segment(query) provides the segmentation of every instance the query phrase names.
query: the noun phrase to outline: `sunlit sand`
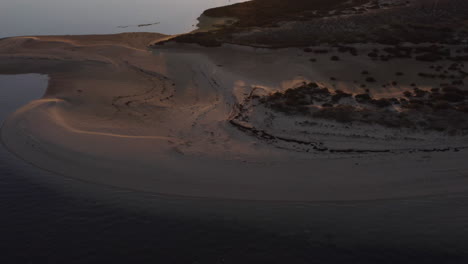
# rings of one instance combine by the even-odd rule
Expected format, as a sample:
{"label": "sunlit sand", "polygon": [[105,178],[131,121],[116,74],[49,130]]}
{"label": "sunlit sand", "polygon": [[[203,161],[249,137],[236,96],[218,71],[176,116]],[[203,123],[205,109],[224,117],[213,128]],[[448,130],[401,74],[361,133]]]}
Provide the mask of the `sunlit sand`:
{"label": "sunlit sand", "polygon": [[[45,169],[82,180],[141,191],[186,196],[241,199],[313,201],[386,199],[461,192],[466,190],[467,178],[458,176],[467,170],[465,148],[468,139],[463,136],[451,136],[433,131],[419,132],[391,129],[375,125],[348,125],[319,119],[320,128],[309,129],[296,125],[304,119],[278,113],[273,124],[264,123],[271,113],[250,107],[254,119],[243,123],[235,118],[238,108],[254,89],[266,94],[313,81],[329,87],[357,93],[363,89],[354,82],[362,69],[373,68],[376,78],[393,78],[387,69],[398,69],[410,75],[413,67],[408,60],[399,60],[386,67],[361,56],[341,55],[341,62],[330,61],[330,55],[317,55],[318,61],[312,65],[302,49],[261,50],[230,45],[213,49],[183,44],[169,44],[150,51],[146,46],[167,38],[162,34],[136,34],[66,37],[30,37],[6,39],[0,42],[0,72],[5,73],[41,73],[50,75],[49,87],[44,97],[21,108],[6,121],[2,130],[2,140],[6,147],[27,161]],[[401,85],[389,88],[369,87],[376,97],[398,94],[411,88],[408,83],[414,80],[424,87],[424,79],[401,79]],[[264,140],[235,126],[234,122],[248,128],[262,129],[277,138]],[[321,151],[301,143],[299,139],[317,142],[327,151]],[[340,82],[332,82],[329,76],[335,76]],[[349,152],[334,152],[344,148]]]}

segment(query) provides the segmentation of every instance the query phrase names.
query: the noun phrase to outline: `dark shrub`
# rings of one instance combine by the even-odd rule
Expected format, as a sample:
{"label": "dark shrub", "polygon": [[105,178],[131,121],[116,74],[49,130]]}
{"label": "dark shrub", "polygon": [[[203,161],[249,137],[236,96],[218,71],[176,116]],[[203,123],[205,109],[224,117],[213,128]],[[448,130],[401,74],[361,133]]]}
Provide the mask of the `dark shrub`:
{"label": "dark shrub", "polygon": [[314,50],[314,53],[320,54],[324,54],[329,52],[329,50],[325,49],[318,49]]}
{"label": "dark shrub", "polygon": [[389,101],[393,104],[400,104],[400,101],[396,98],[390,98]]}
{"label": "dark shrub", "polygon": [[338,102],[343,98],[347,98],[352,97],[352,94],[346,93],[339,90],[337,90],[336,92],[335,90],[335,94],[332,97],[332,101],[334,102]]}
{"label": "dark shrub", "polygon": [[305,85],[308,87],[311,88],[318,88],[319,87],[317,83],[312,82]]}
{"label": "dark shrub", "polygon": [[370,95],[368,94],[359,94],[355,95],[355,97],[356,101],[361,103],[370,101],[372,99]]}
{"label": "dark shrub", "polygon": [[417,97],[423,97],[427,95],[429,93],[426,91],[422,90],[418,88],[414,88],[414,95]]}
{"label": "dark shrub", "polygon": [[450,92],[443,94],[442,97],[444,100],[451,102],[460,102],[464,101],[464,96],[461,94],[453,92]]}
{"label": "dark shrub", "polygon": [[420,75],[418,76],[425,78],[434,78],[438,76],[436,74],[424,73],[421,72],[417,74]]}
{"label": "dark shrub", "polygon": [[378,57],[378,53],[376,52],[371,52],[367,55],[372,58],[377,58]]}
{"label": "dark shrub", "polygon": [[376,106],[381,108],[390,106],[392,105],[390,101],[387,99],[379,99],[377,100],[372,100],[371,103]]}
{"label": "dark shrub", "polygon": [[433,62],[438,61],[443,59],[443,57],[438,54],[434,53],[426,53],[421,55],[415,56],[415,59],[420,61]]}

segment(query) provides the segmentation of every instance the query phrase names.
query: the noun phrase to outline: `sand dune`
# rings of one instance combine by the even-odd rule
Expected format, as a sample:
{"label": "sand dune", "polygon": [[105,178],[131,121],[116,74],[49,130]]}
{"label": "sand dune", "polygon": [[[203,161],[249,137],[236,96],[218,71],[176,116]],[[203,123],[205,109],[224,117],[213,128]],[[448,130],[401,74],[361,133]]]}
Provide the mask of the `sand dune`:
{"label": "sand dune", "polygon": [[[417,76],[416,70],[423,62],[403,60],[384,62],[343,54],[339,62],[329,60],[331,54],[314,55],[318,62],[310,62],[310,55],[299,49],[266,50],[232,46],[211,49],[191,45],[169,44],[150,51],[148,45],[168,37],[163,35],[135,33],[105,36],[35,37],[13,38],[0,41],[0,73],[44,73],[50,76],[49,87],[44,97],[21,108],[4,123],[1,136],[6,147],[24,159],[40,167],[77,179],[141,191],[188,196],[239,199],[316,201],[321,200],[353,200],[386,199],[425,195],[434,195],[466,191],[468,167],[465,162],[468,143],[466,136],[450,136],[443,133],[390,130],[384,127],[355,125],[351,127],[334,122],[319,120],[320,128],[304,128],[296,125],[302,118],[278,114],[271,123],[268,112],[248,107],[253,119],[241,124],[248,128],[260,129],[276,136],[274,140],[264,140],[235,126],[231,122],[238,112],[238,107],[255,89],[264,93],[283,90],[307,81],[314,81],[331,88],[356,93],[363,92],[361,70],[370,70],[376,79],[390,81],[396,70],[405,72],[396,85],[384,87],[379,83],[367,85],[375,97],[394,95],[410,88],[410,83],[415,82],[423,89],[430,87],[432,81]],[[374,153],[317,151],[298,142],[299,138],[313,141],[329,148],[391,150],[384,153]],[[418,151],[418,149],[448,149],[444,151]],[[376,47],[360,45],[361,50],[370,50]]]}

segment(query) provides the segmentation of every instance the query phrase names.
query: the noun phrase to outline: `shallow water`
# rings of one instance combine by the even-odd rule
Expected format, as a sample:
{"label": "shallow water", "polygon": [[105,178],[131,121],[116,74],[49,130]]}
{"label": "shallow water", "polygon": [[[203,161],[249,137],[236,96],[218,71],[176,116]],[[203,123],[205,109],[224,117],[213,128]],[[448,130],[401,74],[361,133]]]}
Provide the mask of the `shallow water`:
{"label": "shallow water", "polygon": [[[195,29],[197,19],[203,11],[209,8],[246,1],[244,0],[116,0],[83,0],[79,1],[69,0],[0,0],[0,38],[13,36],[36,35],[96,34],[105,34],[127,32],[155,32],[167,34],[174,34],[183,33]],[[149,26],[140,27],[137,25],[159,23]]]}
{"label": "shallow water", "polygon": [[[36,168],[24,162],[1,147],[0,154],[0,263],[225,263],[373,263],[468,263],[468,194],[408,199],[359,202],[311,203],[293,203],[191,199],[143,194],[69,179]],[[0,76],[0,117],[4,118],[17,108],[42,95],[47,85],[47,77],[33,74],[12,76]]]}

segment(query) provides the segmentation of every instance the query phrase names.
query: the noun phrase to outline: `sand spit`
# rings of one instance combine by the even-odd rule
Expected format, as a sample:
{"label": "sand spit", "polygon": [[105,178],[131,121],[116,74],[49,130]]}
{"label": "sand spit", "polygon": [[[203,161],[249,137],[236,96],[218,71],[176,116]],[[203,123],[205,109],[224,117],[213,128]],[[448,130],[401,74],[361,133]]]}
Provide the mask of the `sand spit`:
{"label": "sand spit", "polygon": [[[105,36],[26,37],[0,40],[0,73],[41,73],[50,75],[49,87],[44,97],[21,108],[5,122],[1,132],[2,141],[8,149],[24,159],[42,168],[82,180],[140,191],[187,196],[235,199],[304,201],[388,199],[462,192],[468,188],[467,137],[462,133],[451,135],[443,131],[392,129],[376,125],[348,124],[275,112],[247,101],[254,94],[261,96],[313,81],[327,87],[360,94],[368,88],[375,97],[397,94],[413,89],[411,83],[417,83],[420,89],[430,89],[435,81],[418,75],[417,69],[427,66],[427,62],[404,59],[381,61],[362,56],[341,53],[339,61],[329,59],[339,51],[316,54],[312,63],[310,53],[300,49],[267,50],[226,45],[220,48],[206,48],[185,44],[167,44],[150,51],[144,47],[169,36],[154,34],[133,33]],[[375,79],[390,81],[396,71],[405,72],[396,85],[382,87],[381,82],[361,84],[367,79],[360,73],[364,70],[370,71]],[[361,44],[358,48],[363,55],[379,46]],[[438,64],[449,67],[452,62],[439,60]]]}

